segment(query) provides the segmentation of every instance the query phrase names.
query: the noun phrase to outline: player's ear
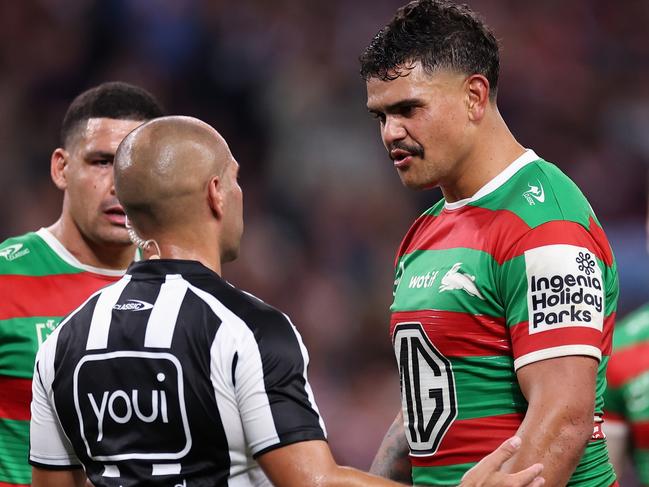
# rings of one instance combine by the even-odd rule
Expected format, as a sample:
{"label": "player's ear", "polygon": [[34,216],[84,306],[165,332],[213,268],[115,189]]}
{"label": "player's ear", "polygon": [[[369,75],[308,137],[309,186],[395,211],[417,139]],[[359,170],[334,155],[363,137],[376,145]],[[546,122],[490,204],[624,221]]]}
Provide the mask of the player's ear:
{"label": "player's ear", "polygon": [[224,203],[221,185],[223,184],[217,176],[213,176],[209,181],[208,186],[208,192],[207,196],[209,205],[215,217],[219,220],[223,218],[223,205]]}
{"label": "player's ear", "polygon": [[466,81],[467,104],[469,120],[477,122],[480,121],[484,116],[487,105],[489,101],[490,86],[488,81],[485,76],[479,74],[475,74],[468,77]]}
{"label": "player's ear", "polygon": [[64,191],[67,187],[66,169],[68,165],[68,160],[69,154],[64,148],[56,148],[51,156],[51,166],[50,170],[52,179],[57,188]]}

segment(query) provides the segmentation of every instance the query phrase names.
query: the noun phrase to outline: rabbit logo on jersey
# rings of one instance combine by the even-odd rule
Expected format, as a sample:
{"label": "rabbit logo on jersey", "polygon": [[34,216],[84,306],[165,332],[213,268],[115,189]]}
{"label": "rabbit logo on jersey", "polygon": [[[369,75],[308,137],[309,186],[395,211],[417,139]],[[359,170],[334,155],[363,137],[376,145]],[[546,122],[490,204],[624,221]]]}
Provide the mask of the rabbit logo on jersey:
{"label": "rabbit logo on jersey", "polygon": [[569,245],[551,245],[525,251],[525,259],[528,287],[527,299],[529,319],[529,333],[533,334],[549,330],[566,327],[584,326],[602,330],[603,326],[604,305],[602,273],[592,252],[585,248]]}
{"label": "rabbit logo on jersey", "polygon": [[192,443],[184,398],[182,367],[177,358],[169,353],[125,351],[84,356],[75,369],[73,380],[75,406],[80,426],[80,432],[86,447],[88,456],[97,461],[115,461],[131,459],[168,460],[183,458],[190,449]]}

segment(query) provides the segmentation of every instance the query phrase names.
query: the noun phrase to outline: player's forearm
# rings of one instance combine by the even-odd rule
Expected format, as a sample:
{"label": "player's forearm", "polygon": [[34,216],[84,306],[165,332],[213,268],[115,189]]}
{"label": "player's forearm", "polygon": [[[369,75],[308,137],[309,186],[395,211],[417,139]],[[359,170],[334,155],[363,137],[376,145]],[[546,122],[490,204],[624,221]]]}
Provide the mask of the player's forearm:
{"label": "player's forearm", "polygon": [[528,413],[518,432],[522,440],[522,445],[520,449],[507,464],[507,470],[513,472],[521,469],[528,465],[538,462],[544,465],[543,475],[546,481],[545,487],[565,486],[576,468],[593,431],[593,418],[592,411],[575,413],[569,406],[546,409],[542,414]]}
{"label": "player's forearm", "polygon": [[411,484],[412,482],[411,464],[409,458],[409,448],[406,439],[404,430],[402,413],[400,412],[388,430],[379,448],[369,471],[373,474],[400,482]]}
{"label": "player's forearm", "polygon": [[335,473],[328,476],[327,480],[317,487],[403,487],[404,484],[364,472],[348,467],[338,466]]}
{"label": "player's forearm", "polygon": [[85,487],[87,479],[84,470],[80,469],[68,470],[50,470],[33,467],[32,470],[32,487]]}

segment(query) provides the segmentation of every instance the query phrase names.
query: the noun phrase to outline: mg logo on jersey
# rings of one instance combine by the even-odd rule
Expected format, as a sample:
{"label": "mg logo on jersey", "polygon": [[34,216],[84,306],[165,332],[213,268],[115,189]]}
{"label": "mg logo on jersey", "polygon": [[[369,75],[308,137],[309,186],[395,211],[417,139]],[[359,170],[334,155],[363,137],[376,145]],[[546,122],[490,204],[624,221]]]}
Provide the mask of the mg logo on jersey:
{"label": "mg logo on jersey", "polygon": [[602,272],[593,255],[588,249],[569,245],[550,245],[530,250],[525,252],[525,261],[528,285],[527,301],[528,305],[529,333],[532,334],[558,328],[574,326],[587,326],[601,331],[603,326],[604,303]]}
{"label": "mg logo on jersey", "polygon": [[521,195],[525,198],[529,205],[535,205],[536,202],[543,203],[545,200],[544,188],[539,180],[537,180],[535,185],[528,183],[529,189]]}
{"label": "mg logo on jersey", "polygon": [[469,295],[477,297],[482,300],[485,299],[475,285],[475,276],[464,273],[460,270],[462,263],[458,262],[452,266],[452,268],[443,276],[439,290],[441,292],[459,290],[463,290]]}
{"label": "mg logo on jersey", "polygon": [[191,447],[192,442],[186,412],[182,368],[177,358],[169,353],[124,351],[84,356],[75,369],[73,380],[75,407],[81,429],[81,434],[89,456],[95,461],[116,461],[130,459],[170,460],[183,458]]}
{"label": "mg logo on jersey", "polygon": [[1,257],[8,261],[12,261],[30,253],[30,248],[23,248],[23,243],[18,243],[0,249],[0,257]]}
{"label": "mg logo on jersey", "polygon": [[393,336],[395,352],[399,367],[405,430],[412,455],[430,455],[436,452],[443,438],[457,415],[457,404],[454,379],[450,361],[439,352],[426,336],[421,323],[397,323]]}

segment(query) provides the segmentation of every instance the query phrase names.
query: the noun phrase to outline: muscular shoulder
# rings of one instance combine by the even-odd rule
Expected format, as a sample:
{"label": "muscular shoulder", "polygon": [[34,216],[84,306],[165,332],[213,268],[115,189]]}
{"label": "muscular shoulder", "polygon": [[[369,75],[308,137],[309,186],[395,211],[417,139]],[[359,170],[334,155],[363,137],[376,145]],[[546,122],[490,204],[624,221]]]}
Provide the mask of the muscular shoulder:
{"label": "muscular shoulder", "polygon": [[284,337],[288,334],[294,335],[292,323],[284,313],[251,294],[233,286],[222,280],[214,280],[195,282],[197,288],[214,298],[219,304],[223,313],[231,318],[236,327],[244,326],[254,334],[257,340],[263,339],[267,340],[278,337]]}
{"label": "muscular shoulder", "polygon": [[485,202],[485,206],[498,210],[507,210],[512,212],[525,222],[529,228],[534,228],[552,221],[568,221],[576,223],[588,228],[590,223],[590,219],[594,217],[591,207],[583,194],[574,182],[556,166],[542,159],[539,159],[526,165],[516,173],[503,185],[502,189],[493,193],[492,197]]}
{"label": "muscular shoulder", "polygon": [[38,271],[43,263],[43,254],[47,252],[48,248],[39,236],[35,232],[31,232],[18,236],[9,238],[0,244],[0,274],[32,274]]}

